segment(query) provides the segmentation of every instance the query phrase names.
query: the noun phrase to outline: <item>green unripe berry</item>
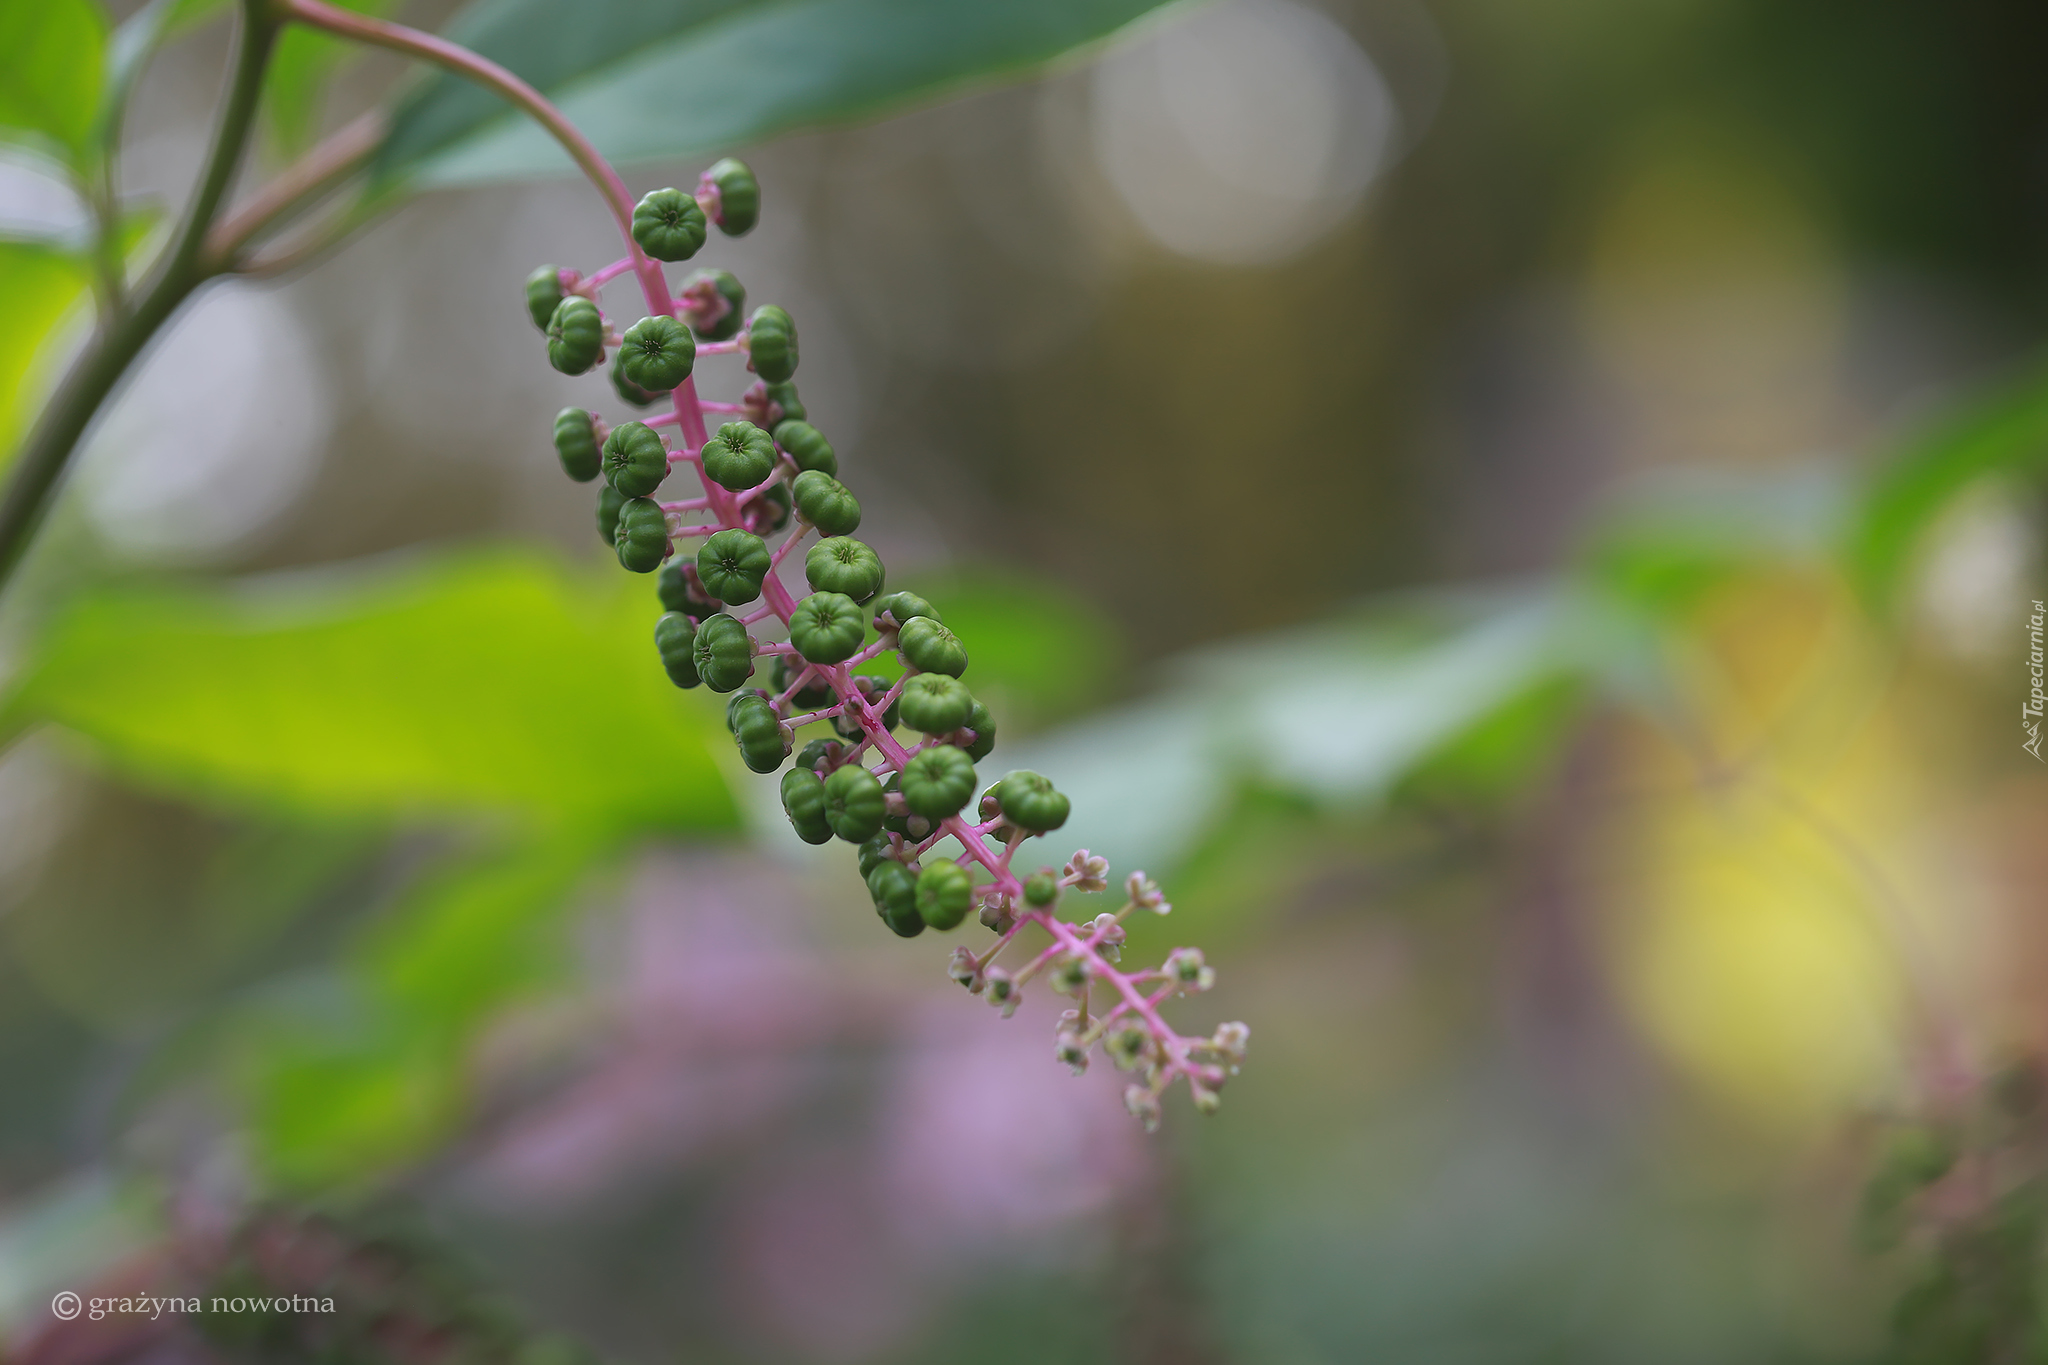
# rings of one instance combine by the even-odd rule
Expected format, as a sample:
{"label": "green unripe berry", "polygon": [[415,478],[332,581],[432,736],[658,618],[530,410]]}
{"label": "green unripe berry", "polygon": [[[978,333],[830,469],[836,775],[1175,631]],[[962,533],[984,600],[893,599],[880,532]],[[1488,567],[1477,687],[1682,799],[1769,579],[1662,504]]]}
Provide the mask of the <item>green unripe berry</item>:
{"label": "green unripe berry", "polygon": [[695,199],[672,187],[649,192],[636,206],[631,219],[631,236],[648,255],[665,262],[683,261],[694,255],[703,245],[707,232],[705,215]]}
{"label": "green unripe berry", "polygon": [[[832,720],[834,730],[851,742],[859,742],[864,734],[858,715],[852,708]],[[861,676],[853,679],[856,690],[871,703],[887,692],[889,686],[880,679],[868,676]],[[892,700],[880,718],[884,729],[893,730],[897,727],[900,703]]]}
{"label": "green unripe berry", "polygon": [[818,664],[840,663],[859,652],[866,634],[865,618],[858,605],[850,598],[834,592],[818,592],[806,597],[795,606],[789,622],[789,641],[807,661]]}
{"label": "green unripe berry", "polygon": [[794,500],[800,514],[825,535],[835,537],[848,535],[859,526],[861,518],[860,504],[846,488],[828,473],[815,470],[798,474],[793,485]]}
{"label": "green unripe berry", "polygon": [[587,410],[569,406],[559,412],[553,426],[553,442],[565,473],[576,482],[590,482],[602,471],[602,455],[593,418]]}
{"label": "green unripe berry", "polygon": [[829,760],[836,764],[837,757],[845,751],[838,741],[827,739],[814,739],[806,744],[797,757],[797,764],[815,772]]}
{"label": "green unripe berry", "polygon": [[714,218],[722,232],[730,236],[745,235],[758,222],[760,194],[757,178],[745,164],[733,158],[724,158],[711,167],[706,176],[719,191],[719,199]]}
{"label": "green unripe berry", "polygon": [[677,687],[686,689],[698,686],[701,681],[694,662],[694,646],[696,627],[689,617],[680,613],[672,612],[663,615],[656,623],[654,637],[663,666],[671,680]]}
{"label": "green unripe berry", "polygon": [[728,724],[734,736],[743,760],[753,772],[766,773],[775,771],[789,756],[792,743],[787,727],[783,725],[772,703],[755,693],[744,693],[735,698],[728,710]]}
{"label": "green unripe berry", "polygon": [[1057,791],[1049,780],[1037,773],[1027,770],[1017,770],[1006,774],[997,786],[996,792],[1003,817],[1020,828],[1036,833],[1043,833],[1061,828],[1070,813],[1070,799]]}
{"label": "green unripe berry", "polygon": [[793,321],[786,311],[775,305],[765,305],[755,310],[749,322],[747,342],[750,356],[749,367],[770,383],[781,383],[791,379],[798,366],[798,340]]}
{"label": "green unripe berry", "polygon": [[666,515],[657,503],[645,497],[635,497],[626,501],[620,509],[614,535],[614,546],[621,565],[632,572],[641,573],[651,572],[660,566],[669,549]]}
{"label": "green unripe berry", "polygon": [[833,448],[817,428],[802,420],[786,419],[775,426],[773,433],[775,441],[792,459],[799,470],[823,472],[828,475],[836,475],[838,464]]}
{"label": "green unripe berry", "polygon": [[934,735],[949,733],[966,725],[975,701],[964,684],[946,674],[922,673],[908,678],[899,697],[899,706],[904,723],[921,732]]}
{"label": "green unripe berry", "polygon": [[924,869],[916,881],[915,902],[921,919],[931,928],[942,931],[950,930],[961,922],[971,905],[973,890],[972,878],[962,867],[951,861],[940,861]]}
{"label": "green unripe berry", "polygon": [[746,512],[749,526],[760,531],[772,532],[780,529],[788,523],[792,499],[787,485],[779,482],[767,487],[761,495],[750,503]]}
{"label": "green unripe berry", "polygon": [[627,331],[621,341],[618,365],[623,377],[648,392],[669,392],[691,375],[695,357],[695,343],[686,327],[671,316],[644,317]]}
{"label": "green unripe berry", "polygon": [[751,675],[753,667],[753,641],[743,625],[729,614],[717,613],[699,623],[693,647],[693,661],[703,682],[715,692],[730,693],[741,687]]}
{"label": "green unripe berry", "polygon": [[[830,686],[814,673],[806,684],[790,695],[791,705],[808,710],[825,705],[832,699],[833,694]],[[792,668],[787,655],[778,655],[773,673],[775,688],[778,695],[787,690],[796,670]]]}
{"label": "green unripe berry", "polygon": [[780,785],[780,796],[785,813],[798,836],[807,844],[818,845],[829,842],[834,835],[825,817],[825,796],[822,780],[806,766],[796,766],[783,775]]}
{"label": "green unripe berry", "polygon": [[849,763],[835,770],[824,779],[827,819],[834,834],[849,843],[864,844],[881,833],[886,807],[883,787],[871,772],[857,763]]}
{"label": "green unripe berry", "polygon": [[621,511],[628,499],[608,484],[599,491],[596,515],[598,528],[603,542],[609,547],[615,545],[617,527]]}
{"label": "green unripe berry", "polygon": [[601,453],[602,469],[612,487],[629,497],[643,497],[653,492],[667,476],[669,468],[667,450],[658,434],[642,423],[629,421],[613,429],[605,439]]}
{"label": "green unripe berry", "polygon": [[729,339],[737,334],[743,322],[745,289],[732,273],[720,267],[694,271],[686,280],[678,296],[685,319],[700,340],[720,341]]}
{"label": "green unripe berry", "polygon": [[898,636],[898,648],[910,665],[920,671],[945,674],[958,678],[965,670],[969,661],[965,649],[951,631],[931,616],[917,616],[901,625]]}
{"label": "green unripe berry", "polygon": [[678,555],[663,566],[657,582],[657,593],[660,603],[666,611],[681,613],[700,620],[716,613],[720,608],[701,590],[701,583],[696,580],[694,561]]}
{"label": "green unripe berry", "polygon": [[1042,908],[1052,904],[1058,899],[1059,889],[1056,875],[1049,870],[1042,869],[1025,880],[1023,888],[1026,901],[1033,906]]}
{"label": "green unripe berry", "polygon": [[903,938],[914,937],[926,928],[916,905],[917,876],[902,863],[892,859],[877,865],[865,878],[878,913],[893,931]]}
{"label": "green unripe berry", "polygon": [[662,392],[647,390],[628,378],[622,368],[624,354],[622,350],[614,355],[608,370],[609,379],[615,391],[622,400],[636,407],[646,407],[658,402],[667,395]]}
{"label": "green unripe berry", "polygon": [[[885,594],[871,603],[877,629],[894,629],[916,616],[927,617],[936,622],[941,620],[939,613],[928,601],[913,593],[899,590]],[[885,614],[889,618],[887,622],[883,620]]]}
{"label": "green unripe berry", "polygon": [[865,602],[882,589],[885,573],[881,560],[868,545],[844,536],[835,536],[820,541],[806,552],[805,571],[807,580],[814,590],[843,594],[857,602]]}
{"label": "green unripe berry", "polygon": [[771,431],[786,419],[806,420],[807,412],[795,385],[787,382],[771,384],[758,378],[743,395],[742,402],[749,414],[758,424]]}
{"label": "green unripe berry", "polygon": [[563,298],[552,314],[546,327],[548,355],[551,365],[564,374],[579,375],[588,371],[603,355],[604,321],[595,303],[581,296],[572,295]]}
{"label": "green unripe berry", "polygon": [[726,489],[737,492],[752,488],[766,481],[775,468],[777,455],[772,438],[758,426],[745,420],[724,423],[702,448],[700,454],[705,474]]}
{"label": "green unripe berry", "polygon": [[986,757],[994,748],[996,741],[996,726],[991,714],[979,700],[974,700],[965,728],[974,732],[976,738],[963,748],[969,757],[977,762]]}
{"label": "green unripe berry", "polygon": [[555,312],[564,297],[559,268],[553,265],[543,265],[535,270],[526,280],[525,289],[526,304],[535,327],[545,333]]}
{"label": "green unripe berry", "polygon": [[771,555],[761,538],[743,530],[727,529],[713,534],[702,545],[697,556],[698,574],[708,592],[728,605],[742,605],[753,601],[760,596],[762,584],[771,566]]}
{"label": "green unripe berry", "polygon": [[881,833],[858,845],[857,856],[860,876],[864,882],[874,868],[883,862],[890,860],[893,846],[887,833]]}
{"label": "green unripe berry", "polygon": [[975,778],[973,761],[960,749],[948,746],[923,749],[911,757],[900,774],[904,800],[912,812],[934,822],[955,814],[963,808],[974,792]]}

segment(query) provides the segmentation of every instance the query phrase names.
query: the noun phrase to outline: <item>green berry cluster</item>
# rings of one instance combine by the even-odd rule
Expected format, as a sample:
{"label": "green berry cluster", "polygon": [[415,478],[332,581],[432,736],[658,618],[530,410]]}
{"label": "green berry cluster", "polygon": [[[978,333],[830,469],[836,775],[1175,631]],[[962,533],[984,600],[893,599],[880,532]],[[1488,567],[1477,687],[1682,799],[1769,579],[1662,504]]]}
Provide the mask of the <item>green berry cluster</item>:
{"label": "green berry cluster", "polygon": [[[995,750],[998,724],[969,681],[970,649],[926,596],[894,586],[874,546],[856,537],[863,517],[834,449],[794,386],[800,354],[795,320],[780,306],[747,307],[745,286],[727,270],[697,268],[673,296],[658,265],[693,259],[713,227],[737,235],[758,221],[760,186],[744,164],[728,158],[707,172],[692,195],[667,187],[644,196],[629,218],[633,255],[587,278],[547,265],[527,280],[527,306],[557,370],[583,375],[611,358],[613,389],[635,408],[667,401],[668,412],[611,423],[584,408],[565,408],[554,420],[554,444],[565,474],[598,488],[598,530],[626,570],[654,574],[662,613],[652,631],[660,665],[674,685],[728,695],[725,722],[742,764],[755,773],[780,773],[781,807],[802,842],[853,844],[858,875],[881,924],[903,938],[958,929],[972,912],[999,937],[985,951],[956,950],[952,975],[1008,1013],[1034,974],[1082,1003],[1064,1022],[1055,1054],[1080,1070],[1094,1046],[1145,1077],[1125,1095],[1135,1115],[1154,1123],[1162,1091],[1178,1078],[1205,1109],[1243,1055],[1241,1024],[1206,1040],[1180,1037],[1157,1014],[1165,997],[1207,989],[1214,977],[1195,949],[1177,949],[1160,968],[1127,971],[1119,965],[1125,917],[1141,908],[1164,914],[1170,907],[1141,873],[1130,879],[1127,905],[1088,924],[1060,919],[1063,896],[1106,889],[1107,863],[1082,851],[1063,869],[1013,870],[1018,848],[1065,825],[1071,802],[1043,774],[1019,769],[987,783],[976,767]],[[720,355],[743,360],[756,379],[737,402],[710,402],[697,394],[696,365]],[[650,311],[621,334],[606,320],[597,298],[606,281],[629,274],[640,284]],[[996,965],[997,955],[1035,924],[1052,942],[1018,971]],[[678,466],[697,476],[694,495],[659,500]],[[781,574],[800,548],[804,592],[792,591]],[[892,683],[873,673],[891,653],[900,670]],[[1109,1003],[1091,1013],[1096,991]]]}

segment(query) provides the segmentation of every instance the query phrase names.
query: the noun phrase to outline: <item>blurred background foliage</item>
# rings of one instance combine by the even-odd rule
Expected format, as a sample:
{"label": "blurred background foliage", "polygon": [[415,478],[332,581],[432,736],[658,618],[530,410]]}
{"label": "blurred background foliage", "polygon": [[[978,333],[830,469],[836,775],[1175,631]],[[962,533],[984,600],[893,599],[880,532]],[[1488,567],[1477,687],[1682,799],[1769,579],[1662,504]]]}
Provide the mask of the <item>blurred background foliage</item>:
{"label": "blurred background foliage", "polygon": [[[544,143],[455,86],[295,35],[267,91],[267,165],[384,99],[403,112],[378,166],[376,221],[287,279],[222,285],[186,310],[106,417],[4,615],[0,868],[0,1325],[20,1360],[598,1358],[626,1361],[1629,1361],[2014,1361],[2041,1352],[2044,773],[2020,745],[2048,436],[2040,318],[2048,276],[2048,14],[2028,4],[1733,0],[1223,0],[1205,5],[848,0],[700,9],[419,2],[374,8],[475,42],[546,83],[648,189],[739,150],[767,187],[763,227],[711,256],[801,322],[806,402],[838,448],[892,579],[941,605],[1003,726],[994,769],[1039,767],[1076,798],[1070,839],[1160,876],[1177,908],[1132,950],[1201,942],[1223,978],[1189,1020],[1249,1019],[1254,1057],[1218,1117],[1140,1136],[1101,1075],[1072,1081],[1051,1062],[1043,1007],[1003,1024],[943,979],[941,946],[879,941],[832,851],[799,848],[703,696],[669,688],[647,645],[652,592],[614,572],[543,438],[553,409],[591,394],[542,365],[516,287],[534,263],[603,264],[612,229]],[[125,241],[146,252],[196,167],[227,44],[218,4],[79,4],[7,9],[0,175],[0,441],[17,437],[88,320],[87,210],[58,174],[148,35],[165,44],[127,96]],[[51,1292],[299,1292],[340,1285],[339,1319],[50,1324]]]}

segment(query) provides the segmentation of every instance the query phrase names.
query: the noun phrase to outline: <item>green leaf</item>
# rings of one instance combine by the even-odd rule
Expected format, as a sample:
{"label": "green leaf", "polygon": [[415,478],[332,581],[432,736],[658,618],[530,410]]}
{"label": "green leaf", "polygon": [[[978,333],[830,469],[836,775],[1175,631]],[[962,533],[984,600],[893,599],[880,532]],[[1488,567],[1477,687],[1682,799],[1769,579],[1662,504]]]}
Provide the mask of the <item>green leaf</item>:
{"label": "green leaf", "polygon": [[1596,650],[1581,596],[1563,585],[1388,601],[1369,614],[1202,651],[1168,664],[1173,690],[1017,746],[998,745],[991,772],[1022,766],[1043,773],[1073,799],[1073,815],[1059,839],[1109,855],[1119,867],[1148,866],[1156,871],[1189,853],[1234,793],[1249,783],[1321,804],[1346,807],[1382,798],[1403,778],[1536,690],[1588,671]]}
{"label": "green leaf", "polygon": [[108,25],[104,12],[91,0],[20,0],[0,8],[0,127],[26,132],[45,140],[76,167],[90,160],[92,134],[99,103]]}
{"label": "green leaf", "polygon": [[1852,520],[1844,550],[1851,577],[1870,604],[1881,613],[1890,610],[1922,536],[1958,495],[1982,477],[1998,473],[2037,474],[2048,465],[2048,366],[2039,365],[1952,414],[1901,449],[1872,484]]}
{"label": "green leaf", "polygon": [[[1099,39],[1158,6],[1157,0],[756,0],[482,0],[451,24],[446,36],[510,68],[555,101],[607,157],[625,165],[728,149],[792,129],[866,117],[985,80],[1019,73]],[[548,136],[488,93],[453,77],[440,74],[401,106],[378,166],[381,179],[432,184],[475,183],[561,173],[571,165]]]}
{"label": "green leaf", "polygon": [[37,410],[49,379],[53,356],[49,350],[62,322],[89,289],[90,271],[82,256],[46,242],[0,240],[0,296],[7,299],[9,326],[0,332],[0,452],[10,459],[17,442]]}
{"label": "green leaf", "polygon": [[103,591],[71,607],[38,648],[4,714],[15,723],[45,718],[85,736],[119,769],[176,790],[331,812],[390,814],[493,812],[616,829],[722,829],[736,824],[735,806],[712,755],[728,748],[717,705],[671,687],[658,665],[649,633],[658,611],[643,583],[612,576],[595,585],[530,552],[497,550],[445,556],[408,565],[299,574],[237,588]]}
{"label": "green leaf", "polygon": [[569,830],[551,838],[487,850],[428,876],[375,924],[357,947],[347,974],[263,1003],[246,1020],[239,1071],[249,1102],[257,1157],[272,1175],[292,1185],[321,1185],[373,1175],[431,1151],[466,1111],[467,1052],[481,1027],[503,1007],[560,976],[564,962],[558,913],[581,881],[616,845],[604,834]]}
{"label": "green leaf", "polygon": [[1707,592],[1732,576],[1768,565],[1824,562],[1838,541],[1847,506],[1847,488],[1831,471],[1819,467],[1761,474],[1704,469],[1673,470],[1635,483],[1592,533],[1579,556],[1589,581],[1617,601],[1654,619],[1681,617]]}
{"label": "green leaf", "polygon": [[[265,76],[265,109],[271,133],[284,157],[296,156],[312,144],[319,131],[321,104],[330,78],[345,60],[362,52],[361,46],[301,25],[293,25],[280,36]],[[385,15],[392,6],[392,0],[332,0],[338,7],[362,14]]]}

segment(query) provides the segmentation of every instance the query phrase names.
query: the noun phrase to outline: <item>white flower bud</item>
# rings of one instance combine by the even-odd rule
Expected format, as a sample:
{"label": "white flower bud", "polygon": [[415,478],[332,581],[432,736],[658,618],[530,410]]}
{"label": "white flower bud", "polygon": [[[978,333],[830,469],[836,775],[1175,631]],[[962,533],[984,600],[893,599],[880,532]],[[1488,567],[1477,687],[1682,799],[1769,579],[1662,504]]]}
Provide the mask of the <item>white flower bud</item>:
{"label": "white flower bud", "polygon": [[1211,1044],[1233,1062],[1233,1071],[1244,1060],[1249,1038],[1249,1027],[1242,1022],[1228,1022],[1218,1026]]}
{"label": "white flower bud", "polygon": [[1147,1133],[1156,1131],[1160,1122],[1160,1106],[1157,1096],[1144,1086],[1131,1085],[1124,1091],[1124,1100],[1128,1113],[1141,1121]]}
{"label": "white flower bud", "polygon": [[1214,1090],[1201,1085],[1190,1079],[1191,1096],[1198,1111],[1205,1114],[1213,1114],[1220,1106],[1220,1095]]}

